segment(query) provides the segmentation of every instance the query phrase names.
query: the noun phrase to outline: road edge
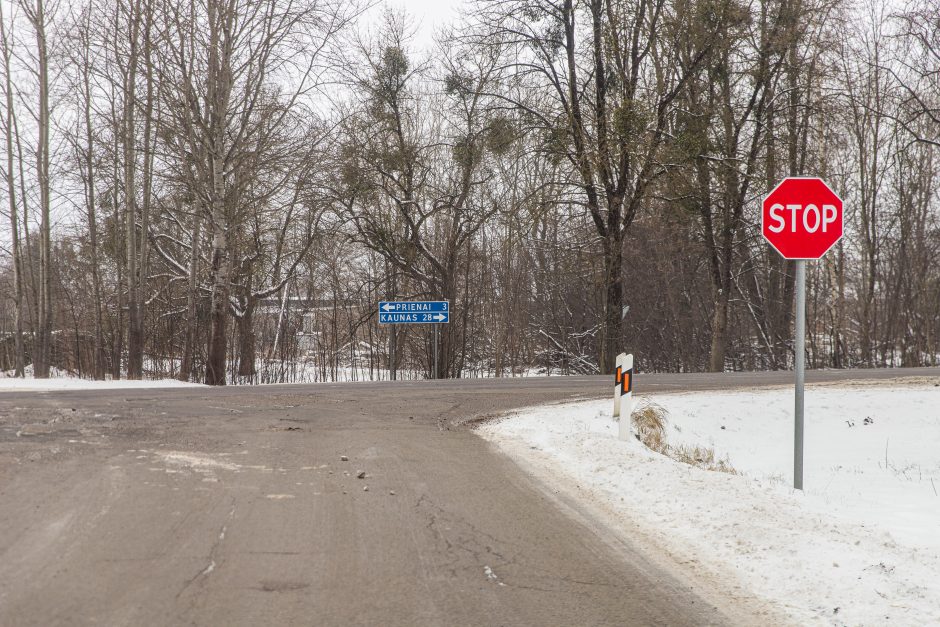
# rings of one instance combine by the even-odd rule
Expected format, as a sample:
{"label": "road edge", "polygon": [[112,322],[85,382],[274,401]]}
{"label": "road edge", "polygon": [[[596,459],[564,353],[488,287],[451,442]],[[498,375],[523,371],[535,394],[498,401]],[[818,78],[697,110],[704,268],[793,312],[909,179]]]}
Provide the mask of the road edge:
{"label": "road edge", "polygon": [[703,565],[698,568],[677,554],[673,548],[663,544],[636,519],[615,511],[589,496],[574,479],[558,470],[556,460],[544,452],[532,449],[522,441],[506,441],[488,437],[475,427],[492,421],[511,417],[512,411],[474,423],[471,429],[475,435],[484,440],[493,452],[508,458],[540,493],[555,504],[563,514],[587,527],[601,540],[625,558],[632,553],[638,553],[684,588],[713,608],[732,625],[772,624],[780,626],[800,624],[770,601],[746,592],[746,588],[732,573],[719,573],[717,566]]}

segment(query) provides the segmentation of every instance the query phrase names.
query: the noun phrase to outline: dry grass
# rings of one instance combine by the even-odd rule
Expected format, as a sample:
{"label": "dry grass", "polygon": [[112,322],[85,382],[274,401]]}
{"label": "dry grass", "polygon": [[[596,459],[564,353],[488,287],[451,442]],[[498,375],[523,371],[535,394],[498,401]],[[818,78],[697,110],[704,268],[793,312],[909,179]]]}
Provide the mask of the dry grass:
{"label": "dry grass", "polygon": [[665,454],[668,447],[665,433],[668,420],[666,411],[661,407],[653,403],[649,403],[644,406],[634,410],[631,416],[632,425],[641,442],[653,451]]}
{"label": "dry grass", "polygon": [[674,459],[681,462],[707,470],[727,473],[732,474],[737,474],[737,471],[731,466],[729,458],[717,459],[714,449],[709,447],[693,446],[684,445],[686,446],[670,447],[668,455]]}
{"label": "dry grass", "polygon": [[667,456],[677,461],[707,470],[734,474],[738,474],[727,457],[723,459],[717,458],[713,448],[709,447],[683,445],[679,446],[672,446],[668,444],[666,436],[666,426],[668,422],[667,412],[661,407],[651,402],[633,411],[631,418],[633,427],[641,443],[651,450]]}

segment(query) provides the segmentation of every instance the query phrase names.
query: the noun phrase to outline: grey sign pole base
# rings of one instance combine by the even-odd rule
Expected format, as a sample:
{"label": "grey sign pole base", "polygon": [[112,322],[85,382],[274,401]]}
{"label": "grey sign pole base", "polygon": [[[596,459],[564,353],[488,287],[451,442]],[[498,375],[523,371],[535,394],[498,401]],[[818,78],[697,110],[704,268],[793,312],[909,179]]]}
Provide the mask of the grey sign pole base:
{"label": "grey sign pole base", "polygon": [[805,332],[806,310],[806,260],[795,260],[796,278],[795,340],[794,344],[795,360],[795,421],[794,444],[794,489],[803,490],[804,425],[804,393],[805,371]]}
{"label": "grey sign pole base", "polygon": [[439,324],[433,324],[433,357],[432,378],[436,380],[438,377],[438,348],[439,334],[438,336]]}

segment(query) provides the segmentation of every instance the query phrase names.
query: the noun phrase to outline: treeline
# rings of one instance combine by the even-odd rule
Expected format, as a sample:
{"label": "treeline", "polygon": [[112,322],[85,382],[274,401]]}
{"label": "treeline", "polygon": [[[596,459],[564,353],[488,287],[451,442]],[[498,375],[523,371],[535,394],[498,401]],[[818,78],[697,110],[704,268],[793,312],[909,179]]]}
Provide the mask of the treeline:
{"label": "treeline", "polygon": [[[794,269],[762,241],[759,229],[760,199],[785,175],[822,175],[842,197],[847,211],[846,238],[809,271],[808,362],[815,367],[934,366],[940,359],[940,223],[937,151],[940,144],[940,3],[922,0],[898,10],[884,0],[550,0],[477,0],[428,52],[415,47],[413,18],[344,0],[6,0],[0,3],[0,166],[5,234],[0,241],[0,368],[46,376],[55,368],[94,378],[168,376],[212,384],[427,376],[436,369],[441,377],[608,372],[617,352],[633,351],[642,370],[679,371],[786,368],[792,363]],[[441,325],[436,353],[431,328],[378,325],[378,300],[439,299],[451,301],[451,324]]]}

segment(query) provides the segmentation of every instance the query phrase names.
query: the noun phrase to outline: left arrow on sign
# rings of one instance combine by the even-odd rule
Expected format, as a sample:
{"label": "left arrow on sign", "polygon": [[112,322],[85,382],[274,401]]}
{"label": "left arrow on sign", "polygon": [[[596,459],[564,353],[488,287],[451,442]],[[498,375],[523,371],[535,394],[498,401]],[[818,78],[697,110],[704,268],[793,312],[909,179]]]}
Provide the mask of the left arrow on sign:
{"label": "left arrow on sign", "polygon": [[395,310],[393,309],[397,308],[389,303],[385,303],[381,308],[385,311]]}

